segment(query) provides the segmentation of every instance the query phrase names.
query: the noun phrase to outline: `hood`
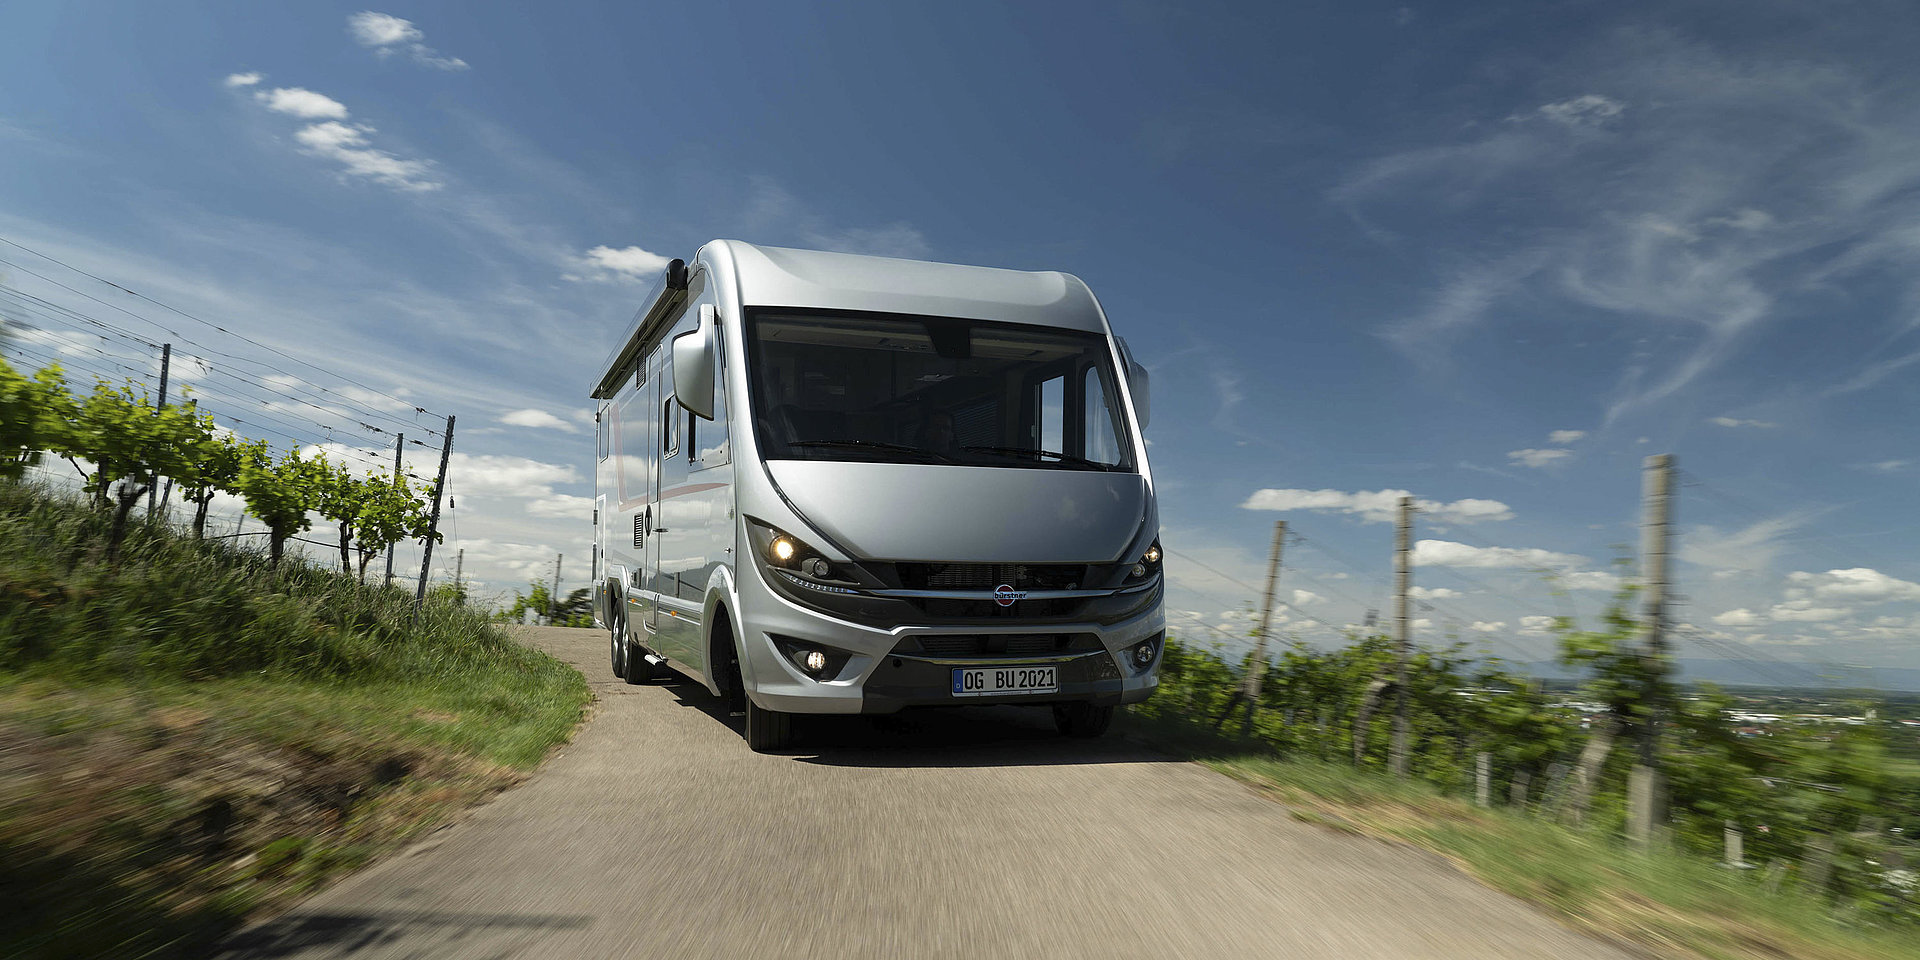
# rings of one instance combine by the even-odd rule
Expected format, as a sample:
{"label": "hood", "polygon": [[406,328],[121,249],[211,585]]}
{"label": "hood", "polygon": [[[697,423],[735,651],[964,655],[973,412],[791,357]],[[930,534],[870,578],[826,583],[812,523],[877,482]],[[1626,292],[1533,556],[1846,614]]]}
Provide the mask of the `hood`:
{"label": "hood", "polygon": [[1139,474],[1068,470],[799,460],[778,460],[766,464],[776,484],[804,518],[860,558],[873,560],[999,563],[1116,563],[1137,532],[1147,512],[1145,482]]}

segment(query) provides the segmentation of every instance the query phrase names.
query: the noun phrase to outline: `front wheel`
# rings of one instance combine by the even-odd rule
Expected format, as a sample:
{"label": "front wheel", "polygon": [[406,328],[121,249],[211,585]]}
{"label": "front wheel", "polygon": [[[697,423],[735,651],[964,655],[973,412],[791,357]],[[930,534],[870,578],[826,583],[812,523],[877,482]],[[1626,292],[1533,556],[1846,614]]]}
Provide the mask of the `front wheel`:
{"label": "front wheel", "polygon": [[1097,705],[1083,701],[1053,704],[1052,711],[1056,727],[1062,735],[1079,738],[1092,738],[1102,736],[1110,727],[1116,708],[1112,705]]}
{"label": "front wheel", "polygon": [[746,701],[746,738],[750,749],[758,753],[766,753],[787,747],[793,740],[792,722],[793,714],[761,708],[747,696]]}

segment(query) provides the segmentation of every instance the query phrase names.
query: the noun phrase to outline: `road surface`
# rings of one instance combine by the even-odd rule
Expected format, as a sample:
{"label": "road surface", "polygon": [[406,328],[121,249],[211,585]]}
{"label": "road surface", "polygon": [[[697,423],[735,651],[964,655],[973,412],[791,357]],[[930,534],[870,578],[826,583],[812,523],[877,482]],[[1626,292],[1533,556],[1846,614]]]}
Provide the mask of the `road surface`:
{"label": "road surface", "polygon": [[1565,930],[1532,908],[1477,884],[1432,856],[1302,823],[1233,780],[1119,740],[1071,741],[1057,737],[1044,710],[926,710],[889,719],[827,718],[802,723],[798,748],[778,756],[751,754],[721,703],[684,679],[630,687],[612,677],[599,631],[529,628],[527,639],[583,670],[599,700],[591,723],[534,777],[406,853],[354,876],[237,940],[230,957],[367,958],[920,958],[924,957],[1249,958],[1626,958],[1630,955]]}

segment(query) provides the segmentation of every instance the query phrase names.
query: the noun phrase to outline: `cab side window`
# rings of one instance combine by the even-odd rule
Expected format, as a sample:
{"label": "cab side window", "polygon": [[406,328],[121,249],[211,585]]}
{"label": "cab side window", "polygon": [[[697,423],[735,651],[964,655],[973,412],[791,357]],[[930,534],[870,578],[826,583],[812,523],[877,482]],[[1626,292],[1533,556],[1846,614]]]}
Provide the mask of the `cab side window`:
{"label": "cab side window", "polygon": [[677,454],[679,447],[679,418],[675,415],[680,411],[675,399],[670,396],[664,400],[661,418],[662,430],[662,449],[663,457],[670,458]]}

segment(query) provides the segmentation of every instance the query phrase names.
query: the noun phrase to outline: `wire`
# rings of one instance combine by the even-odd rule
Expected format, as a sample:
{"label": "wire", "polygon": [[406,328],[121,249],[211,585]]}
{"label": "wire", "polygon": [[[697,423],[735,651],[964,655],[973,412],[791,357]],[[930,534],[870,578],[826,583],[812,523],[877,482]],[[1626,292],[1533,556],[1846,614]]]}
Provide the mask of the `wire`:
{"label": "wire", "polygon": [[[175,314],[236,338],[281,357],[349,383],[356,385],[401,404],[426,413],[424,409],[386,394],[362,383],[310,363],[236,333],[138,292],[107,280],[4,237],[0,237],[0,242],[16,248],[37,257],[56,264],[95,281],[106,285]],[[124,309],[114,307],[151,325],[152,321]],[[72,291],[107,306],[114,306],[78,291]],[[41,276],[41,279],[63,286],[55,282]],[[29,273],[15,264],[9,264]]]}

